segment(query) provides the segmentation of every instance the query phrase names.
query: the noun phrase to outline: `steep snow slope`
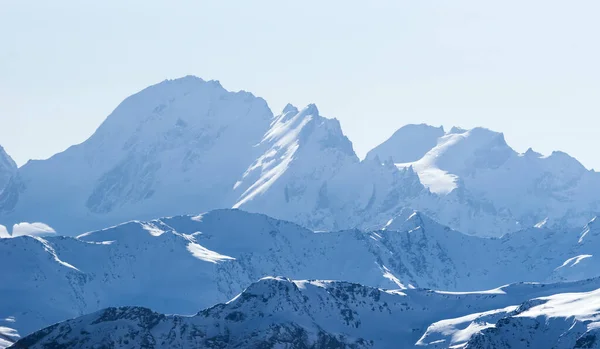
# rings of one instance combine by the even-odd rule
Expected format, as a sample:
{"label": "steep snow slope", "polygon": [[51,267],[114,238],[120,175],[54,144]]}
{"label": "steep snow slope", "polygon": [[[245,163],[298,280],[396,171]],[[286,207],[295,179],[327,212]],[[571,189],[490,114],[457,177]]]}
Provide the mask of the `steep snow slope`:
{"label": "steep snow slope", "polygon": [[17,166],[13,159],[8,155],[2,146],[0,146],[0,191],[1,193],[8,183],[11,177],[15,174],[17,170]]}
{"label": "steep snow slope", "polygon": [[273,122],[270,129],[259,146],[264,150],[262,155],[250,165],[235,188],[241,195],[233,207],[256,212],[263,212],[277,218],[291,220],[310,227],[319,226],[333,227],[337,224],[335,220],[324,222],[331,210],[326,189],[327,181],[359,161],[353,150],[351,142],[343,135],[338,120],[321,117],[316,106],[311,104],[301,111],[289,104]]}
{"label": "steep snow slope", "polygon": [[428,152],[437,145],[438,139],[444,135],[444,131],[443,127],[436,127],[424,124],[412,124],[401,127],[387,140],[367,153],[366,159],[371,160],[377,157],[383,160],[391,159],[396,163],[407,163],[416,161],[422,158]]}
{"label": "steep snow slope", "polygon": [[316,233],[291,223],[237,210],[217,210],[198,216],[179,216],[144,222],[135,221],[74,238],[66,237],[20,237],[0,240],[0,265],[6,266],[0,285],[0,318],[11,317],[16,321],[10,326],[23,335],[52,323],[107,307],[133,305],[150,307],[161,312],[187,314],[232,297],[253,281],[268,275],[287,275],[300,279],[314,278],[352,281],[375,287],[403,289],[417,287],[457,290],[487,289],[522,280],[537,281],[572,280],[600,276],[596,253],[600,246],[600,230],[593,221],[580,232],[557,233],[543,228],[536,228],[506,236],[502,239],[488,239],[465,235],[440,225],[421,214],[408,211],[392,220],[385,230],[369,232],[355,230],[323,233]]}
{"label": "steep snow slope", "polygon": [[[531,298],[552,295],[551,299],[564,296],[555,294],[579,290],[593,290],[600,286],[598,280],[566,284],[543,285],[535,284],[519,284],[489,291],[468,293],[449,293],[418,289],[398,291],[388,291],[345,282],[315,281],[291,281],[287,279],[268,277],[253,284],[229,302],[201,311],[193,316],[162,315],[145,308],[133,307],[111,308],[51,326],[24,338],[15,344],[14,348],[43,348],[48,347],[75,348],[96,346],[122,348],[186,348],[195,347],[212,348],[235,347],[329,348],[333,347],[364,348],[405,348],[425,344],[421,338],[431,323],[441,320],[519,304]],[[596,308],[588,306],[590,315],[599,313]]]}
{"label": "steep snow slope", "polygon": [[600,289],[588,292],[566,293],[553,295],[539,298],[526,302],[514,310],[505,312],[503,317],[492,326],[472,336],[464,348],[511,348],[515,349],[537,347],[542,348],[600,348]]}

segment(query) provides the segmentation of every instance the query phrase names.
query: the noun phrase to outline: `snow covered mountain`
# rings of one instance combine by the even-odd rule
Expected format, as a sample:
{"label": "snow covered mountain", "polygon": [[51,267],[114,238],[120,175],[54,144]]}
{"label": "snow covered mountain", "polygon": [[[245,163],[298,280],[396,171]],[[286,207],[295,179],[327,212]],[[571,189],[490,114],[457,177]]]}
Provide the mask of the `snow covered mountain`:
{"label": "snow covered mountain", "polygon": [[600,226],[593,220],[580,231],[554,232],[542,227],[508,235],[501,239],[489,239],[466,235],[442,226],[421,214],[407,211],[390,221],[385,230],[366,232],[356,230],[333,232],[313,232],[295,224],[237,210],[217,210],[198,216],[179,216],[144,222],[135,221],[80,236],[76,238],[56,236],[42,237],[23,236],[0,240],[0,265],[6,266],[0,285],[0,318],[12,318],[11,323],[5,325],[23,335],[53,323],[108,307],[121,306],[144,306],[166,313],[189,314],[218,302],[226,302],[255,280],[270,275],[288,275],[295,279],[343,280],[386,289],[407,289],[421,287],[459,291],[488,289],[524,280],[544,282],[576,280],[600,276],[596,253],[600,246]]}
{"label": "snow covered mountain", "polygon": [[520,155],[507,145],[502,134],[480,128],[465,130],[454,128],[446,134],[441,126],[409,125],[400,129],[386,142],[372,150],[364,161],[359,161],[349,140],[345,137],[337,120],[324,118],[313,104],[301,109],[288,104],[280,115],[274,116],[264,100],[247,92],[228,92],[217,82],[189,76],[180,79],[163,81],[124,100],[88,140],[46,160],[28,162],[11,175],[4,191],[0,193],[0,224],[9,227],[22,222],[43,222],[62,235],[73,235],[134,219],[141,220],[234,207],[292,221],[314,230],[367,229],[379,228],[407,207],[422,211],[443,224],[472,235],[494,236],[531,227],[543,221],[548,227],[566,229],[580,226],[600,213],[600,175],[586,169],[574,159],[558,151],[546,158],[532,151]]}
{"label": "snow covered mountain", "polygon": [[300,110],[288,104],[281,115],[273,116],[265,101],[246,92],[227,92],[218,82],[186,77],[181,79],[164,81],[125,99],[88,140],[46,160],[31,161],[19,169],[17,178],[0,197],[0,223],[8,227],[21,222],[44,222],[63,235],[73,235],[134,219],[150,219],[158,217],[199,212],[217,208],[239,208],[293,221],[312,228],[327,229],[349,228],[364,222],[356,213],[368,216],[385,216],[385,220],[409,199],[397,195],[406,194],[412,197],[426,191],[413,171],[401,170],[376,162],[360,163],[349,140],[344,136],[338,120],[321,117],[315,104]]}
{"label": "snow covered mountain", "polygon": [[74,234],[133,219],[147,219],[190,212],[200,212],[213,208],[230,207],[232,188],[238,177],[259,154],[255,146],[261,139],[273,117],[265,101],[246,92],[228,93],[217,81],[206,81],[190,76],[175,80],[168,80],[148,88],[124,100],[88,140],[46,160],[29,162],[19,169],[19,183],[8,188],[10,200],[0,198],[1,222],[8,226],[21,222],[44,222],[63,234]]}
{"label": "snow covered mountain", "polygon": [[[50,347],[75,348],[98,346],[120,348],[222,348],[226,347],[267,348],[393,348],[424,347],[443,348],[463,346],[482,348],[492,348],[487,344],[494,340],[504,343],[504,338],[510,338],[515,348],[525,347],[519,336],[532,333],[550,347],[563,348],[591,348],[596,339],[597,318],[599,314],[598,297],[600,283],[598,279],[568,284],[518,284],[483,292],[453,293],[416,289],[388,291],[345,282],[317,281],[293,281],[282,278],[267,277],[253,284],[229,302],[211,307],[192,316],[164,315],[146,308],[134,307],[109,308],[45,328],[18,341],[13,348],[46,348]],[[576,312],[564,305],[570,300],[581,302],[584,310]],[[541,318],[546,316],[552,320],[536,327],[529,319]],[[559,337],[560,332],[551,332],[551,336],[541,336],[549,330],[560,329],[567,330],[568,336]],[[577,328],[568,328],[566,319],[576,314]],[[521,321],[515,326],[507,326],[517,318]],[[579,294],[569,293],[573,291],[590,293]]]}
{"label": "snow covered mountain", "polygon": [[[557,228],[566,228],[584,224],[600,212],[600,174],[587,170],[575,159],[562,152],[554,152],[547,157],[530,150],[521,155],[507,145],[502,134],[482,128],[467,130],[453,128],[450,132],[439,138],[437,144],[416,161],[395,164],[400,168],[410,167],[414,169],[425,186],[440,197],[437,201],[416,202],[411,206],[427,213],[442,223],[469,234],[484,236],[499,236],[505,233],[530,227],[543,221],[549,226]],[[384,143],[396,144],[397,140],[393,137]]]}

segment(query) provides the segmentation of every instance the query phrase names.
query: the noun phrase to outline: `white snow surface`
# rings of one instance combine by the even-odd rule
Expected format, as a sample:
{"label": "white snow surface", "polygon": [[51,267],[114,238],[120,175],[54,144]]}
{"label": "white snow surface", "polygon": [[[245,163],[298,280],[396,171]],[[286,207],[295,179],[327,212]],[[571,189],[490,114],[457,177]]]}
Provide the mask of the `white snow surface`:
{"label": "white snow surface", "polygon": [[561,293],[530,300],[522,304],[515,311],[509,312],[493,326],[493,330],[483,330],[472,337],[467,344],[466,348],[596,348],[600,348],[600,289],[590,291]]}

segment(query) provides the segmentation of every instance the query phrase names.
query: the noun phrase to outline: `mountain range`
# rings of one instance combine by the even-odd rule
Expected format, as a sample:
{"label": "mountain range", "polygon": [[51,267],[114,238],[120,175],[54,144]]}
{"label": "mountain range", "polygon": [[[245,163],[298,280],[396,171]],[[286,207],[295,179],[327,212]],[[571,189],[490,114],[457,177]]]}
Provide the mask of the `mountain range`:
{"label": "mountain range", "polygon": [[600,247],[600,175],[559,150],[546,157],[530,149],[519,154],[506,143],[503,134],[483,128],[445,130],[424,124],[404,126],[360,160],[337,120],[321,116],[315,104],[299,109],[289,104],[276,116],[264,100],[246,91],[229,92],[216,82],[189,76],[153,85],[125,99],[87,140],[45,160],[31,160],[20,168],[0,146],[0,340],[0,348],[78,348],[82,347],[147,348],[236,348],[410,348],[600,348],[597,332],[600,315],[600,264],[595,253]]}
{"label": "mountain range", "polygon": [[48,236],[23,236],[0,240],[0,265],[7,266],[0,285],[0,317],[12,320],[1,325],[23,335],[52,324],[108,307],[123,306],[144,306],[164,313],[192,314],[219,302],[226,302],[256,280],[271,275],[287,275],[295,279],[343,280],[378,288],[403,290],[419,288],[429,288],[453,291],[486,290],[521,281],[561,282],[600,277],[599,263],[594,255],[600,246],[600,225],[594,220],[578,231],[555,232],[543,227],[508,234],[501,238],[486,238],[466,235],[439,224],[420,213],[405,211],[382,230],[366,232],[355,230],[332,232],[313,232],[292,223],[238,210],[218,210],[197,216],[178,216],[143,222],[134,221],[76,237]]}
{"label": "mountain range", "polygon": [[582,226],[600,212],[600,175],[586,168],[565,153],[557,152],[545,157],[531,150],[521,155],[507,145],[502,134],[481,128],[466,130],[455,128],[446,133],[441,127],[409,125],[400,129],[385,142],[371,151],[363,161],[359,160],[337,120],[322,117],[314,104],[300,110],[289,104],[275,117],[264,100],[247,92],[228,92],[217,82],[188,77],[161,82],[127,98],[113,111],[90,138],[46,160],[33,160],[19,168],[3,153],[0,170],[0,223],[10,230],[14,224],[42,222],[63,235],[75,235],[134,219],[141,220],[184,214],[194,214],[220,208],[238,208],[294,222],[314,230],[379,229],[406,207],[418,210],[447,226],[471,235],[498,236],[543,222],[556,229]]}
{"label": "mountain range", "polygon": [[[424,348],[598,348],[599,291],[600,283],[597,279],[569,284],[517,284],[483,292],[453,293],[416,289],[397,291],[388,291],[345,282],[317,281],[292,281],[288,279],[268,277],[254,283],[229,302],[205,309],[192,316],[166,315],[141,307],[113,307],[48,327],[16,342],[13,348],[73,348],[94,347],[135,348]],[[575,311],[569,304],[580,306]],[[516,332],[524,327],[528,331]]]}

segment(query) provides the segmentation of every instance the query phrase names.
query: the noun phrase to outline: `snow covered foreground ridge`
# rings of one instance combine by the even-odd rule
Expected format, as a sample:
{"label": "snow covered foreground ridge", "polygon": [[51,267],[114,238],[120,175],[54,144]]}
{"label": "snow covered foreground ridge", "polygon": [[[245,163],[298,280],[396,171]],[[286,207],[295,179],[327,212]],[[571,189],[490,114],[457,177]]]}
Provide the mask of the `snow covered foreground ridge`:
{"label": "snow covered foreground ridge", "polygon": [[507,145],[502,135],[485,129],[462,130],[455,127],[449,131],[425,125],[409,125],[396,132],[390,139],[371,151],[365,161],[360,162],[336,119],[323,118],[313,104],[301,110],[289,105],[275,117],[264,100],[246,92],[228,92],[219,83],[188,76],[154,85],[124,100],[88,140],[46,160],[32,161],[18,169],[0,167],[0,224],[9,227],[21,222],[44,222],[61,234],[73,235],[134,219],[145,220],[161,217],[235,207],[292,221],[315,230],[381,227],[404,207],[418,209],[442,223],[465,233],[483,236],[497,236],[545,222],[549,228],[582,226],[600,211],[600,175],[586,169],[574,159],[558,151],[546,157],[531,151],[519,155]]}
{"label": "snow covered foreground ridge", "polygon": [[[113,306],[144,306],[163,313],[190,314],[233,297],[254,281],[268,275],[287,275],[294,279],[343,280],[381,288],[407,290],[420,287],[458,291],[490,289],[523,280],[545,282],[576,280],[600,276],[600,264],[595,255],[600,247],[600,227],[593,221],[578,231],[556,232],[543,228],[535,228],[499,239],[480,238],[459,233],[441,225],[419,213],[407,212],[393,220],[385,230],[371,232],[349,231],[318,233],[303,228],[295,224],[237,210],[217,210],[198,216],[180,216],[144,222],[131,222],[74,238],[55,236],[45,238],[24,236],[0,240],[0,265],[5,266],[0,287],[0,319],[11,318],[10,322],[0,322],[0,326],[15,329],[23,336],[54,323]],[[588,291],[600,287],[595,281],[573,284],[569,291]],[[529,295],[520,302],[538,295]]]}
{"label": "snow covered foreground ridge", "polygon": [[[287,279],[268,277],[253,284],[229,302],[211,307],[192,316],[164,315],[146,308],[134,307],[110,308],[50,326],[25,337],[14,344],[13,348],[80,348],[92,346],[118,348],[343,348],[407,348],[412,347],[455,348],[599,348],[598,332],[600,313],[600,293],[598,280],[567,284],[542,285],[536,284],[519,284],[485,292],[463,293],[452,293],[413,289],[400,291],[388,291],[345,282],[313,281],[291,281]],[[585,292],[571,293],[585,288]]]}

